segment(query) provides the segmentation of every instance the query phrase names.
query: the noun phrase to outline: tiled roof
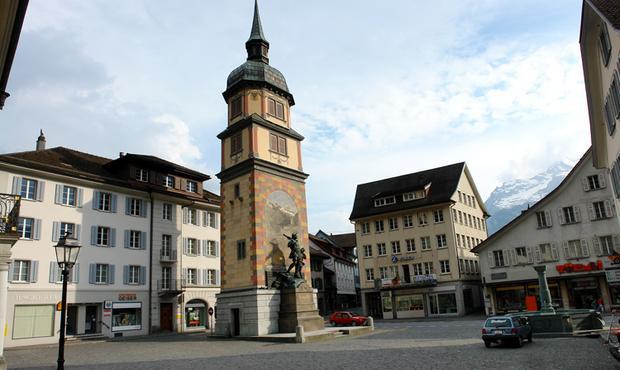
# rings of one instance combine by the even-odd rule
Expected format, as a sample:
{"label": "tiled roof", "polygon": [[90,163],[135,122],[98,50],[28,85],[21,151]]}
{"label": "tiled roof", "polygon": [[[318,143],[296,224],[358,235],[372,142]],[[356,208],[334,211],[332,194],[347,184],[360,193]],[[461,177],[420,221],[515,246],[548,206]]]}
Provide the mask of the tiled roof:
{"label": "tiled roof", "polygon": [[111,166],[125,162],[140,163],[147,163],[163,170],[164,169],[173,172],[186,175],[188,177],[201,181],[205,181],[211,178],[205,174],[157,157],[149,155],[133,154],[129,153],[113,161],[111,161],[106,165]]}
{"label": "tiled roof", "polygon": [[616,0],[588,0],[591,4],[595,6],[602,14],[616,29],[620,29],[620,1]]}
{"label": "tiled roof", "polygon": [[330,234],[329,236],[336,246],[342,248],[352,248],[356,246],[356,238],[355,233],[347,233],[345,234]]}
{"label": "tiled roof", "polygon": [[[350,216],[351,220],[397,211],[449,202],[451,197],[457,189],[458,183],[466,163],[462,162],[437,168],[358,185],[357,188],[352,212]],[[426,198],[404,202],[400,194],[423,189],[430,184]],[[394,195],[397,203],[379,207],[374,206],[374,199]]]}

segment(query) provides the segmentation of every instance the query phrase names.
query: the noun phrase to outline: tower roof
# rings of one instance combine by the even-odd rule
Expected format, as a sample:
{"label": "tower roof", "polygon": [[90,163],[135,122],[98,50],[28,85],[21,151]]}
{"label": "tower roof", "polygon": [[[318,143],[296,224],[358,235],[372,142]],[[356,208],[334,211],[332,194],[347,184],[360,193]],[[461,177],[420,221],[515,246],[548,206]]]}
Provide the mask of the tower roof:
{"label": "tower roof", "polygon": [[268,42],[265,37],[263,33],[260,17],[259,12],[257,0],[255,0],[254,14],[251,32],[248,42],[255,40],[263,41],[268,44]]}

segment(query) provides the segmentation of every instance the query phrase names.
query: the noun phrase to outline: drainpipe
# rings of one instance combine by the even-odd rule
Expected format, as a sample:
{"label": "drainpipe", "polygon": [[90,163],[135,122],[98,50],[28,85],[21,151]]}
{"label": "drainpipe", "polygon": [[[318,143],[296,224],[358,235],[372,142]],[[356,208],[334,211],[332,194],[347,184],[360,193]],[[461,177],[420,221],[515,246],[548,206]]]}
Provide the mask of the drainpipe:
{"label": "drainpipe", "polygon": [[148,314],[148,335],[152,334],[152,295],[153,289],[152,285],[153,273],[153,220],[154,203],[153,198],[152,191],[149,190],[150,209],[149,232],[150,243],[149,256],[149,274],[148,297],[148,305],[149,309]]}

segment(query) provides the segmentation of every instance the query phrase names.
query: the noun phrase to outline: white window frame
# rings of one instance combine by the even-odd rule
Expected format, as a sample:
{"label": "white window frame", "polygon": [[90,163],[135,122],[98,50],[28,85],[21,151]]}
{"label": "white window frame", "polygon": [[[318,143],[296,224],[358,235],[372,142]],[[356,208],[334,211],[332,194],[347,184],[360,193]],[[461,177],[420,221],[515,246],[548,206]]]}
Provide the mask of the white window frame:
{"label": "white window frame", "polygon": [[197,193],[198,191],[198,186],[197,182],[189,180],[188,180],[186,184],[186,191],[194,193]]}
{"label": "white window frame", "polygon": [[175,177],[171,175],[165,175],[163,179],[163,186],[167,188],[174,188],[175,184]]}
{"label": "white window frame", "polygon": [[140,278],[141,266],[137,265],[129,265],[127,281],[128,284],[133,285],[139,285],[140,283]]}
{"label": "white window frame", "polygon": [[108,284],[109,265],[107,264],[96,264],[95,271],[95,284]]}
{"label": "white window frame", "polygon": [[444,221],[444,219],[443,210],[439,209],[440,210],[435,210],[433,211],[434,223],[443,223]]}
{"label": "white window frame", "polygon": [[448,274],[452,271],[450,271],[450,267],[449,260],[441,260],[439,261],[440,265],[440,270],[441,274]]}
{"label": "white window frame", "polygon": [[127,246],[131,249],[142,249],[142,243],[145,241],[142,241],[142,232],[138,230],[130,230],[129,235],[129,246]]}
{"label": "white window frame", "polygon": [[447,243],[447,238],[446,234],[437,234],[436,237],[438,248],[447,248],[448,244]]}
{"label": "white window frame", "polygon": [[18,282],[25,283],[30,282],[31,270],[32,265],[30,260],[12,260],[12,267],[13,273],[11,277],[11,282]]}
{"label": "white window frame", "polygon": [[148,182],[149,180],[149,171],[145,169],[137,169],[136,174],[136,180],[142,182]]}
{"label": "white window frame", "polygon": [[424,251],[431,250],[432,248],[430,238],[430,236],[423,236],[419,239],[421,239],[421,250]]}
{"label": "white window frame", "polygon": [[415,239],[406,239],[405,242],[406,242],[406,246],[407,252],[416,252]]}
{"label": "white window frame", "polygon": [[377,243],[377,251],[378,256],[383,256],[387,255],[386,251],[386,247],[385,243]]}
{"label": "white window frame", "polygon": [[64,205],[68,206],[75,207],[77,206],[77,202],[78,190],[76,187],[65,185],[62,186],[62,191],[61,204]]}
{"label": "white window frame", "polygon": [[[18,222],[18,230],[17,230],[19,238],[22,239],[33,240],[35,235],[35,222],[34,218],[23,217],[19,217]],[[26,230],[27,232],[28,226],[30,230],[29,234],[28,236]]]}
{"label": "white window frame", "polygon": [[20,195],[22,199],[33,200],[37,200],[38,180],[33,179],[29,178],[21,178],[21,184]]}
{"label": "white window frame", "polygon": [[400,241],[393,241],[391,242],[392,254],[400,254],[401,252]]}

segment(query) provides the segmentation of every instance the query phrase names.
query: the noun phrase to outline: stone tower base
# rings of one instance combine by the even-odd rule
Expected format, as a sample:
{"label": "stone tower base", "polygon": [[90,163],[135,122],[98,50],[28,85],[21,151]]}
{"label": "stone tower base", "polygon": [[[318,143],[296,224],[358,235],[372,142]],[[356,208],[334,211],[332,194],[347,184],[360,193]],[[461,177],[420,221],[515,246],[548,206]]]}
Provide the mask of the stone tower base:
{"label": "stone tower base", "polygon": [[216,335],[229,337],[236,336],[256,336],[277,333],[279,329],[278,322],[280,307],[280,291],[273,289],[262,289],[251,288],[241,290],[225,291],[216,295],[217,303],[217,318],[215,326],[215,331]]}
{"label": "stone tower base", "polygon": [[314,290],[303,283],[299,288],[282,288],[280,295],[279,331],[285,333],[295,332],[298,325],[303,326],[305,332],[320,330],[324,328],[324,320],[318,313],[317,307],[315,301],[316,295]]}

